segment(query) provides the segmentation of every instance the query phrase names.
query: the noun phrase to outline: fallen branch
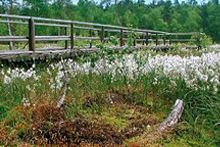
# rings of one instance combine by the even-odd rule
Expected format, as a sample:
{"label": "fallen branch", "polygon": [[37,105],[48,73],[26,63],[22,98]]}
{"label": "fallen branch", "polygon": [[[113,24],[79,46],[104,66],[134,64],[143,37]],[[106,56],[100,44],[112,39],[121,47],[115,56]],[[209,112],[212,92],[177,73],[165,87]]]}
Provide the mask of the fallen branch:
{"label": "fallen branch", "polygon": [[61,97],[56,107],[58,108],[62,108],[61,107],[63,104],[65,100],[66,95],[68,87],[68,81],[69,77],[67,71],[65,70],[65,66],[63,62],[62,62],[64,70],[64,79],[63,88],[63,92]]}
{"label": "fallen branch", "polygon": [[154,146],[156,142],[160,141],[161,140],[168,134],[172,132],[172,130],[168,128],[171,128],[178,123],[179,119],[180,119],[184,109],[184,104],[183,100],[177,99],[173,108],[171,112],[166,119],[162,122],[158,128],[154,128],[154,126],[151,131],[144,134],[137,140],[129,142],[128,141],[129,146],[133,146],[148,147]]}
{"label": "fallen branch", "polygon": [[167,129],[168,128],[173,126],[178,123],[179,119],[180,119],[184,109],[184,104],[183,100],[177,99],[174,106],[173,107],[172,111],[171,112],[167,118],[163,121],[158,129],[158,130],[162,131]]}

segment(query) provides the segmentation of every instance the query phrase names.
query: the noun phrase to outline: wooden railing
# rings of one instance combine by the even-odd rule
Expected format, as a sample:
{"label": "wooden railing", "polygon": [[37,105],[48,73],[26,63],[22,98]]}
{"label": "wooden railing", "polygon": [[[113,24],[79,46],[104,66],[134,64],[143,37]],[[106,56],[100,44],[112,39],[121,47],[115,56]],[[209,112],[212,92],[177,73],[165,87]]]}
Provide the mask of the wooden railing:
{"label": "wooden railing", "polygon": [[[110,38],[106,33],[113,32],[120,33],[119,37],[120,45],[121,46],[125,45],[125,42],[129,40],[129,38],[124,36],[134,33],[139,37],[133,39],[133,44],[135,47],[136,43],[142,42],[142,45],[149,45],[150,42],[155,42],[156,45],[159,45],[159,43],[172,45],[173,42],[192,42],[198,40],[188,39],[175,38],[172,36],[190,36],[197,35],[201,37],[202,33],[171,33],[160,31],[149,30],[141,29],[137,29],[126,27],[110,25],[84,22],[65,20],[54,19],[25,16],[0,14],[0,19],[1,17],[0,23],[28,25],[29,29],[28,36],[0,36],[0,42],[28,42],[30,51],[36,51],[36,42],[43,41],[65,41],[65,49],[69,48],[68,43],[70,40],[70,49],[74,49],[75,45],[75,40],[100,40],[103,44]],[[65,36],[35,36],[35,26],[43,26],[56,27],[65,28]],[[76,36],[74,35],[75,29],[89,30],[89,37]],[[93,37],[93,31],[100,31],[100,37]],[[91,41],[90,43],[90,48],[93,46]],[[70,29],[70,34],[68,34],[68,29]]]}

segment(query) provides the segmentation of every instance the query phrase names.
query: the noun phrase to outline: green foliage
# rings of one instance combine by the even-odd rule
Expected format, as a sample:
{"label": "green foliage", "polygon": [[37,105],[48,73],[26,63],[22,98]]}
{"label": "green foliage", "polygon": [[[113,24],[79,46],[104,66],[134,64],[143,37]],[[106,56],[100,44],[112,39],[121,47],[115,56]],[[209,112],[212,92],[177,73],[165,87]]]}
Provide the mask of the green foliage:
{"label": "green foliage", "polygon": [[208,36],[204,34],[202,35],[195,35],[190,38],[197,41],[195,42],[191,42],[188,44],[192,44],[203,47],[208,47],[206,46],[212,45],[212,39]]}
{"label": "green foliage", "polygon": [[117,40],[114,36],[110,36],[109,41],[111,43],[115,46],[119,45],[118,44],[118,41]]}

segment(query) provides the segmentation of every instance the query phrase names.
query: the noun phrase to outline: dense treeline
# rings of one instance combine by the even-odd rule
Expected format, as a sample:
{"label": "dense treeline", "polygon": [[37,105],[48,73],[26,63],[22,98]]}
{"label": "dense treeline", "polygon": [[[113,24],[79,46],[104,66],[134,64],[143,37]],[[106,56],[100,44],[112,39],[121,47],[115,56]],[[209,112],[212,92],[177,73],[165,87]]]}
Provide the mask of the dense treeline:
{"label": "dense treeline", "polygon": [[146,29],[151,29],[164,31],[171,32],[196,32],[198,31],[203,32],[212,37],[213,41],[220,42],[220,9],[219,0],[210,0],[209,2],[198,4],[196,0],[189,0],[186,2],[181,2],[181,3],[177,0],[173,1],[167,0],[153,0],[150,4],[146,5],[144,0],[138,0],[136,3],[132,0],[103,0],[99,3],[89,0],[79,0],[77,5],[72,4],[71,0],[23,0],[21,4],[16,0],[0,0],[0,13],[4,13],[35,16],[54,18],[76,20],[81,21],[101,23],[106,24],[110,24],[126,26],[131,26]]}

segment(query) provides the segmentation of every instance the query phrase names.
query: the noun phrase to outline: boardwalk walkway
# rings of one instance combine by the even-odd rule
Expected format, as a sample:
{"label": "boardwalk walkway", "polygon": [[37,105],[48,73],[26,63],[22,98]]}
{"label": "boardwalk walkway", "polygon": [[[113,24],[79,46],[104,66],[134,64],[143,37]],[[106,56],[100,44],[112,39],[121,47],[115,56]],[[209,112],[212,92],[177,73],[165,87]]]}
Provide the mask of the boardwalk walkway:
{"label": "boardwalk walkway", "polygon": [[[58,48],[48,49],[39,49],[35,51],[23,50],[14,50],[4,51],[0,51],[0,61],[11,61],[18,62],[23,61],[42,60],[50,59],[55,58],[61,58],[61,57],[65,58],[74,57],[80,55],[90,54],[91,53],[100,51],[100,49],[96,47],[91,47],[93,48],[87,47],[77,47],[73,49]],[[151,49],[162,50],[166,50],[174,48],[173,46],[167,45],[150,46],[140,45],[136,45],[138,46],[134,46],[130,47],[130,51],[132,51],[144,49]],[[126,48],[126,46],[122,46],[124,47],[113,47],[111,48],[117,50],[115,51],[121,50]]]}
{"label": "boardwalk walkway", "polygon": [[[126,27],[109,25],[75,21],[44,18],[25,16],[12,15],[0,14],[0,23],[6,23],[8,27],[12,24],[21,25],[26,25],[28,28],[28,36],[15,36],[11,35],[5,36],[0,36],[0,44],[3,43],[3,44],[8,43],[9,47],[7,51],[0,51],[0,60],[18,60],[18,59],[22,61],[27,59],[34,58],[44,59],[48,56],[74,56],[81,53],[92,52],[99,50],[95,47],[97,42],[104,44],[110,40],[111,36],[114,36],[119,42],[119,46],[115,47],[115,49],[121,49],[126,47],[128,41],[132,41],[132,49],[151,48],[173,48],[172,44],[178,42],[184,43],[189,42],[196,42],[199,40],[191,39],[191,36],[196,35],[201,38],[202,33],[172,33],[160,31],[130,28]],[[36,26],[45,27],[53,27],[64,28],[65,32],[64,36],[37,36],[35,31]],[[61,48],[37,49],[35,45],[39,42],[45,42],[46,41],[47,43],[51,41],[55,42],[64,41],[65,47]],[[29,50],[9,50],[10,48],[11,42],[27,42],[29,46]],[[76,47],[75,41],[85,40],[90,41],[89,47]],[[75,30],[80,30],[87,31],[88,36],[76,36]]]}

